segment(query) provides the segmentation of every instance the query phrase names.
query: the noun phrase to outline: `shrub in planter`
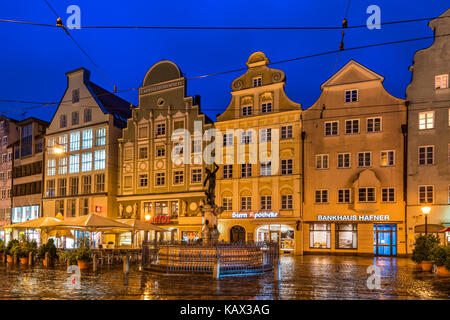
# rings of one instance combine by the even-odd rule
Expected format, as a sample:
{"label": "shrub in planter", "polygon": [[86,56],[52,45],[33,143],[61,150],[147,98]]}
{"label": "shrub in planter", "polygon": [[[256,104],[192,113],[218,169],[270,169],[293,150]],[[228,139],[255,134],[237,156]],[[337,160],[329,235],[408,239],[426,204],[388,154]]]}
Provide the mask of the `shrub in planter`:
{"label": "shrub in planter", "polygon": [[6,253],[6,248],[5,243],[4,241],[0,239],[0,259],[2,263],[4,260],[4,256]]}
{"label": "shrub in planter", "polygon": [[432,249],[431,256],[433,260],[437,267],[437,271],[438,275],[443,276],[450,276],[450,268],[446,268],[447,260],[450,260],[450,247],[438,246],[437,246]]}
{"label": "shrub in planter", "polygon": [[45,255],[48,252],[50,259],[50,263],[52,264],[55,259],[58,259],[57,250],[53,239],[49,239],[47,242],[47,243],[41,245],[39,249],[38,256],[43,259],[44,259],[43,262],[44,266],[46,266]]}
{"label": "shrub in planter", "polygon": [[59,260],[62,262],[67,263],[71,265],[77,264],[77,260],[75,251],[72,250],[70,251],[63,252],[59,254]]}
{"label": "shrub in planter", "polygon": [[87,269],[90,261],[92,260],[92,252],[90,248],[89,238],[81,238],[78,243],[78,247],[75,251],[78,267],[81,269]]}
{"label": "shrub in planter", "polygon": [[415,248],[413,249],[412,256],[412,260],[417,263],[420,263],[423,271],[431,271],[433,265],[431,253],[432,249],[438,245],[439,245],[440,239],[431,234],[427,235],[423,235],[416,238]]}
{"label": "shrub in planter", "polygon": [[17,244],[20,242],[16,239],[14,239],[9,241],[6,247],[5,252],[7,255],[8,263],[13,263],[13,257],[14,253],[12,252],[12,248]]}

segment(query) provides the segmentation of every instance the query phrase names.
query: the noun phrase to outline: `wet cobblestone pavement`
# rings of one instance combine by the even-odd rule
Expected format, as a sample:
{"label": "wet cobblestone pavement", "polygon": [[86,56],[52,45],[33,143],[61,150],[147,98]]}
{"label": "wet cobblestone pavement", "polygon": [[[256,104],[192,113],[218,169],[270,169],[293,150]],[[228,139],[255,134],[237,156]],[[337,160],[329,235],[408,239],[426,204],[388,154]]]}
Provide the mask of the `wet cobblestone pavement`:
{"label": "wet cobblestone pavement", "polygon": [[[334,299],[450,299],[450,278],[441,278],[432,273],[416,271],[415,266],[410,260],[402,258],[377,258],[322,256],[283,256],[281,260],[282,272],[282,281],[276,283],[273,279],[273,273],[258,276],[226,278],[216,281],[204,276],[173,276],[157,275],[131,267],[129,275],[125,277],[120,266],[110,267],[101,267],[99,272],[81,271],[81,289],[70,289],[65,286],[69,275],[63,267],[45,269],[39,265],[33,267],[0,265],[0,299],[148,299],[152,300],[165,299]],[[366,284],[369,274],[366,269],[374,263],[381,268],[381,290],[370,290]]]}

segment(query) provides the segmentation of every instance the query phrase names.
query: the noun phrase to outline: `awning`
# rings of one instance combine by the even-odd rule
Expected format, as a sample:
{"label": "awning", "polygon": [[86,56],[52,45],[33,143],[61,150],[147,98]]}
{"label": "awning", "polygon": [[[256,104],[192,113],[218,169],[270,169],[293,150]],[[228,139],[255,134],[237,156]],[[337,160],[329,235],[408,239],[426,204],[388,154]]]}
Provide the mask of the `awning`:
{"label": "awning", "polygon": [[446,227],[446,228],[438,232],[444,233],[445,232],[450,232],[450,227]]}
{"label": "awning", "polygon": [[[443,225],[437,224],[427,224],[427,232],[430,233],[437,233],[441,232],[441,230],[445,228]],[[423,224],[421,225],[419,225],[415,226],[415,233],[425,233],[425,225]]]}

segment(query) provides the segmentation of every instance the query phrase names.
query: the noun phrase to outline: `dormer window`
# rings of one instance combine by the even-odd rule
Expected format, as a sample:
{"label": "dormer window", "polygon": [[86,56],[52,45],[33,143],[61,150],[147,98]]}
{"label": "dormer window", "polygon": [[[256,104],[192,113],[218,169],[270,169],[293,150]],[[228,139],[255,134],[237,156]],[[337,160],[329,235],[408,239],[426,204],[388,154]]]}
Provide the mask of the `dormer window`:
{"label": "dormer window", "polygon": [[269,103],[263,103],[261,106],[261,113],[268,113],[272,112],[272,102],[267,102]]}
{"label": "dormer window", "polygon": [[79,102],[79,89],[74,89],[76,90],[72,90],[72,103],[76,103]]}
{"label": "dormer window", "polygon": [[257,77],[253,78],[253,87],[258,87],[262,86],[262,77]]}
{"label": "dormer window", "polygon": [[440,89],[444,89],[448,88],[448,74],[443,74],[445,75],[439,75],[435,76],[435,88],[436,90]]}
{"label": "dormer window", "polygon": [[252,106],[243,106],[242,109],[242,116],[248,116],[252,115]]}
{"label": "dormer window", "polygon": [[346,90],[345,93],[345,101],[346,103],[351,102],[357,102],[358,100],[358,90],[354,89],[355,90]]}

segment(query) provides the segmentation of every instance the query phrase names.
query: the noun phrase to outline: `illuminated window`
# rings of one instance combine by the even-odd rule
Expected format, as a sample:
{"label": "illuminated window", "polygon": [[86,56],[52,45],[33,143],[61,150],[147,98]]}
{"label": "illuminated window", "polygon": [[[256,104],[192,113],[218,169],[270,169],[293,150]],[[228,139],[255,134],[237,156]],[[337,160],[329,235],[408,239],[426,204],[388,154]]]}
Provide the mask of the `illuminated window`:
{"label": "illuminated window", "polygon": [[106,152],[103,148],[103,150],[99,150],[95,151],[94,156],[94,170],[101,170],[105,169],[106,161]]}
{"label": "illuminated window", "polygon": [[272,134],[271,128],[266,128],[268,129],[261,129],[260,132],[260,141],[263,142],[270,142],[271,140],[271,132]]}
{"label": "illuminated window", "polygon": [[231,133],[226,133],[225,135],[224,133],[223,140],[223,146],[232,146],[233,144],[233,134]]}
{"label": "illuminated window", "polygon": [[59,147],[64,151],[62,152],[67,152],[68,142],[68,136],[66,135],[62,135],[58,137],[58,141]]}
{"label": "illuminated window", "polygon": [[448,88],[448,74],[442,74],[444,75],[439,75],[435,76],[435,88],[436,90],[440,89],[444,89]]}
{"label": "illuminated window", "polygon": [[96,143],[95,141],[96,146],[102,146],[106,144],[106,128],[102,127],[104,128],[100,128],[96,129]]}
{"label": "illuminated window", "polygon": [[271,175],[271,163],[270,161],[268,162],[261,162],[260,165],[260,175],[263,176],[267,176]]}
{"label": "illuminated window", "polygon": [[421,112],[418,114],[419,118],[419,130],[432,129],[434,128],[434,111],[429,111],[425,112]]}
{"label": "illuminated window", "polygon": [[47,164],[47,176],[54,176],[56,173],[56,159],[48,159]]}
{"label": "illuminated window", "polygon": [[337,249],[356,249],[357,247],[357,224],[340,224],[340,223],[335,225],[336,227],[336,232],[335,230],[336,238],[335,236],[336,242],[335,244]]}
{"label": "illuminated window", "polygon": [[310,248],[323,248],[327,249],[331,248],[331,224],[327,223],[314,223],[310,224]]}
{"label": "illuminated window", "polygon": [[78,173],[79,171],[79,154],[74,154],[76,155],[70,155],[69,158],[69,173]]}
{"label": "illuminated window", "polygon": [[83,130],[82,137],[82,148],[85,149],[92,148],[93,138],[93,136],[92,129],[86,129],[88,130]]}
{"label": "illuminated window", "polygon": [[82,154],[81,169],[82,172],[92,171],[92,153],[90,152],[88,153],[86,153]]}
{"label": "illuminated window", "polygon": [[383,166],[394,166],[395,164],[395,152],[393,151],[381,151],[381,156],[380,165]]}
{"label": "illuminated window", "polygon": [[70,151],[78,151],[80,148],[80,133],[81,132],[78,131],[70,133]]}
{"label": "illuminated window", "polygon": [[241,144],[251,144],[252,142],[252,131],[249,130],[247,131],[242,132],[241,139]]}

